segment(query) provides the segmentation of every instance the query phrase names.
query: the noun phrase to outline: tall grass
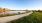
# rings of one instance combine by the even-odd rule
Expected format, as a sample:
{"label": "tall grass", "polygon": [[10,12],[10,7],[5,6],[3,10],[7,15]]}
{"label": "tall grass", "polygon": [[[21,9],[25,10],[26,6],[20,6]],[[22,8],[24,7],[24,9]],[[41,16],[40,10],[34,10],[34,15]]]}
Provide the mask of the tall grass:
{"label": "tall grass", "polygon": [[15,20],[8,22],[9,23],[42,23],[42,12],[34,12],[34,13],[28,16]]}

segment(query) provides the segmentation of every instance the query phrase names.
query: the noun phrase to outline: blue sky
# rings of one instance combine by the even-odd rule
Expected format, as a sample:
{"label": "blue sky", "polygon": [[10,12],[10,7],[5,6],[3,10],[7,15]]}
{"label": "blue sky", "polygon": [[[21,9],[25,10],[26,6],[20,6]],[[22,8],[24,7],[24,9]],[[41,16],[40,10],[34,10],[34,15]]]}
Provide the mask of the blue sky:
{"label": "blue sky", "polygon": [[41,9],[42,11],[42,0],[0,0],[0,7],[6,8],[10,8],[12,10],[26,10],[24,9],[36,10]]}

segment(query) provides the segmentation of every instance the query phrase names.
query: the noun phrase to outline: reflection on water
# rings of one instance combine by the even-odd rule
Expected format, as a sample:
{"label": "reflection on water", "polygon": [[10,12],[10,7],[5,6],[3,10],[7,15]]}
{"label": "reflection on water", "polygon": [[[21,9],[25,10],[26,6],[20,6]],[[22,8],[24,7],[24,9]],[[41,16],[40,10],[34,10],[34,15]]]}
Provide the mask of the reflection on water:
{"label": "reflection on water", "polygon": [[24,11],[9,11],[12,12],[26,12]]}
{"label": "reflection on water", "polygon": [[23,13],[27,11],[11,11],[9,12],[4,12],[0,13],[1,14],[14,14],[14,13],[18,14],[18,12]]}
{"label": "reflection on water", "polygon": [[11,11],[9,12],[4,12],[6,15],[7,13],[11,14],[15,13],[18,14],[18,12],[23,13],[27,11]]}
{"label": "reflection on water", "polygon": [[27,12],[25,11],[9,11],[12,12]]}

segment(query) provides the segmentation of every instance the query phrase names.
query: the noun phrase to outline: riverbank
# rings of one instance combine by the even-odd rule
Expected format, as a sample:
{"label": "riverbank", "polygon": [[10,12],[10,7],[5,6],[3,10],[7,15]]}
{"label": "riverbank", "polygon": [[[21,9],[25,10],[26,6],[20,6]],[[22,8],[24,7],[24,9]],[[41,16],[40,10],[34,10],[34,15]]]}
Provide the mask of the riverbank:
{"label": "riverbank", "polygon": [[13,20],[14,20],[27,16],[33,13],[34,12],[30,12],[28,13],[17,15],[13,16],[15,15],[11,16],[3,17],[0,18],[0,23],[4,23],[9,22]]}
{"label": "riverbank", "polygon": [[34,13],[28,16],[21,18],[17,20],[14,20],[7,23],[42,23],[42,12],[34,12]]}

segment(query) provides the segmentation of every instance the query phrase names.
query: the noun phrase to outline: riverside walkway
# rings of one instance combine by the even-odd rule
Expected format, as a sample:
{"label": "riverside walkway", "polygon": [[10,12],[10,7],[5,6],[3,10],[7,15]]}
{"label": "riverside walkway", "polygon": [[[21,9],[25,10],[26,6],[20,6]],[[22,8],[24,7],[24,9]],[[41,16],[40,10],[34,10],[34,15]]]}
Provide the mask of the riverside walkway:
{"label": "riverside walkway", "polygon": [[29,15],[33,13],[34,12],[30,12],[28,13],[17,15],[13,16],[15,15],[11,16],[3,17],[0,18],[0,23],[6,23],[10,21],[18,19]]}

